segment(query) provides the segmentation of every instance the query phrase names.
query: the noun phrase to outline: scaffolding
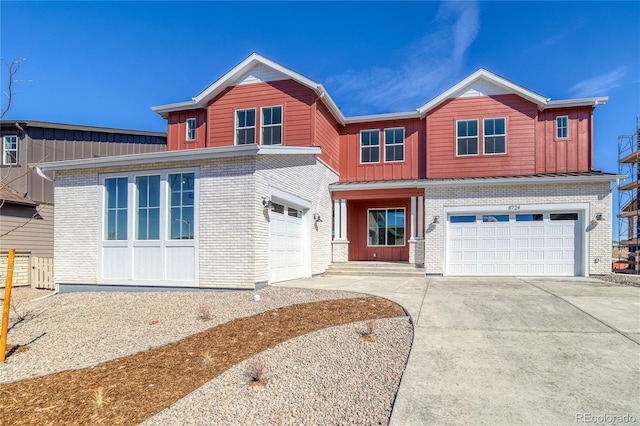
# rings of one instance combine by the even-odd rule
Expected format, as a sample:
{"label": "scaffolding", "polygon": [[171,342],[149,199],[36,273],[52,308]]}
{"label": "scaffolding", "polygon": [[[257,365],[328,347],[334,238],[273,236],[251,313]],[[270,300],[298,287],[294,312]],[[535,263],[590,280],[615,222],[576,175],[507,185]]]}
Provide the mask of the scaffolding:
{"label": "scaffolding", "polygon": [[618,174],[629,176],[631,181],[618,187],[617,207],[618,217],[618,242],[614,246],[612,271],[620,273],[640,274],[640,210],[639,206],[640,184],[640,116],[636,116],[636,124],[634,134],[618,135]]}

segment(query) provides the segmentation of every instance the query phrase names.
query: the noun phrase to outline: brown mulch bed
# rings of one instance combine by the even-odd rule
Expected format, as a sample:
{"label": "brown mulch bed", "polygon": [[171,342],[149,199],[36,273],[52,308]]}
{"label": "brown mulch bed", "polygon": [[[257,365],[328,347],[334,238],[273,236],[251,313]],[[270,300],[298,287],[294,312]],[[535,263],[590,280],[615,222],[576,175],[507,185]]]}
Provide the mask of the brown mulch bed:
{"label": "brown mulch bed", "polygon": [[233,366],[258,353],[295,337],[324,328],[372,319],[397,317],[406,315],[401,307],[385,299],[374,297],[363,297],[293,305],[234,320],[171,344],[83,369],[65,371],[45,376],[0,385],[0,419],[15,425],[75,424],[137,424],[154,415],[195,390]]}

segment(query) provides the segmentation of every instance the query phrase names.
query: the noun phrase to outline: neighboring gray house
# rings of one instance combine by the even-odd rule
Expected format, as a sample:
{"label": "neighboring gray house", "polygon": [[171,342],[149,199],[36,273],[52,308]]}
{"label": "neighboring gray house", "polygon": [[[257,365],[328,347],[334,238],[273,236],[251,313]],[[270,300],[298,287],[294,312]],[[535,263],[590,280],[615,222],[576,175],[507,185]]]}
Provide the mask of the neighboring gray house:
{"label": "neighboring gray house", "polygon": [[[2,155],[0,164],[0,282],[4,285],[6,258],[9,249],[14,248],[17,254],[13,285],[25,285],[34,284],[31,272],[35,266],[34,259],[48,259],[50,264],[53,257],[54,192],[53,183],[29,168],[28,164],[34,164],[53,161],[166,151],[166,134],[162,133],[22,120],[0,120]],[[47,178],[53,178],[56,173],[49,173]]]}

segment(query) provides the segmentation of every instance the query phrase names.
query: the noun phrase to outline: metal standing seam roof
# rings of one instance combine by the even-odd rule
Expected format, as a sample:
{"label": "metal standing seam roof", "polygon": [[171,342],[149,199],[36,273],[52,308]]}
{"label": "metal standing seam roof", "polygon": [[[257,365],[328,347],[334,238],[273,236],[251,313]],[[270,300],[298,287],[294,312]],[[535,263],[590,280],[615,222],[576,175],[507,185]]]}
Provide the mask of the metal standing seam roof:
{"label": "metal standing seam roof", "polygon": [[586,172],[568,172],[544,173],[529,175],[453,178],[419,179],[375,181],[338,182],[330,185],[330,191],[378,189],[409,188],[444,187],[451,186],[473,186],[496,185],[507,184],[511,185],[545,183],[553,183],[553,180],[562,180],[558,183],[581,182],[608,181],[613,181],[626,178],[626,175],[622,175],[599,171],[590,171]]}

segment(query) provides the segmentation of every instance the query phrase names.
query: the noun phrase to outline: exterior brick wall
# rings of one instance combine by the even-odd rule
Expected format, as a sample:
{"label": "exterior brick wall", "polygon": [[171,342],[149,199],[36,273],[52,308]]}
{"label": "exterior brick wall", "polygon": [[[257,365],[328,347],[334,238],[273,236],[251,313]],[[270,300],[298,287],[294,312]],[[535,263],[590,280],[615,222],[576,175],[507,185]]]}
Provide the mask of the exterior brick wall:
{"label": "exterior brick wall", "polygon": [[55,188],[54,252],[54,282],[69,284],[96,284],[98,273],[98,232],[99,198],[98,175],[95,170],[70,170],[68,171],[58,171],[56,175]]}
{"label": "exterior brick wall", "polygon": [[[611,264],[612,202],[609,182],[599,182],[597,183],[496,186],[429,188],[425,189],[425,253],[425,269],[428,274],[442,274],[444,270],[445,239],[444,230],[446,223],[443,208],[457,206],[474,206],[548,204],[589,203],[589,218],[585,218],[583,225],[589,235],[588,258],[588,275],[610,274]],[[596,213],[604,213],[604,221],[594,221],[592,217]],[[434,216],[439,216],[439,224],[432,224]]]}
{"label": "exterior brick wall", "polygon": [[[25,286],[30,286],[30,273],[31,269],[30,264],[30,255],[26,253],[16,253],[14,259],[14,265],[12,279],[12,287]],[[6,284],[8,260],[8,253],[2,253],[0,256],[0,288],[4,288]]]}
{"label": "exterior brick wall", "polygon": [[284,156],[269,155],[259,156],[257,165],[256,178],[256,188],[254,203],[258,220],[256,226],[255,252],[257,256],[256,261],[256,282],[266,281],[268,276],[268,251],[263,249],[269,246],[269,224],[264,218],[261,201],[268,193],[270,186],[297,196],[311,202],[310,215],[319,214],[321,218],[320,222],[309,221],[311,240],[311,275],[323,273],[331,262],[332,204],[331,196],[328,188],[330,184],[338,181],[338,175],[328,167],[314,157],[306,155]]}
{"label": "exterior brick wall", "polygon": [[56,180],[55,262],[54,279],[56,283],[75,284],[97,284],[99,275],[99,186],[99,178],[101,174],[192,167],[200,168],[199,259],[199,279],[201,287],[238,288],[254,288],[256,284],[267,283],[269,276],[269,229],[262,207],[262,197],[268,195],[270,186],[297,196],[311,202],[310,214],[319,213],[323,221],[316,223],[311,220],[311,274],[323,273],[331,261],[331,228],[332,206],[328,185],[338,180],[337,174],[311,155],[261,155],[185,162],[167,162],[145,165],[64,171],[58,172]]}

